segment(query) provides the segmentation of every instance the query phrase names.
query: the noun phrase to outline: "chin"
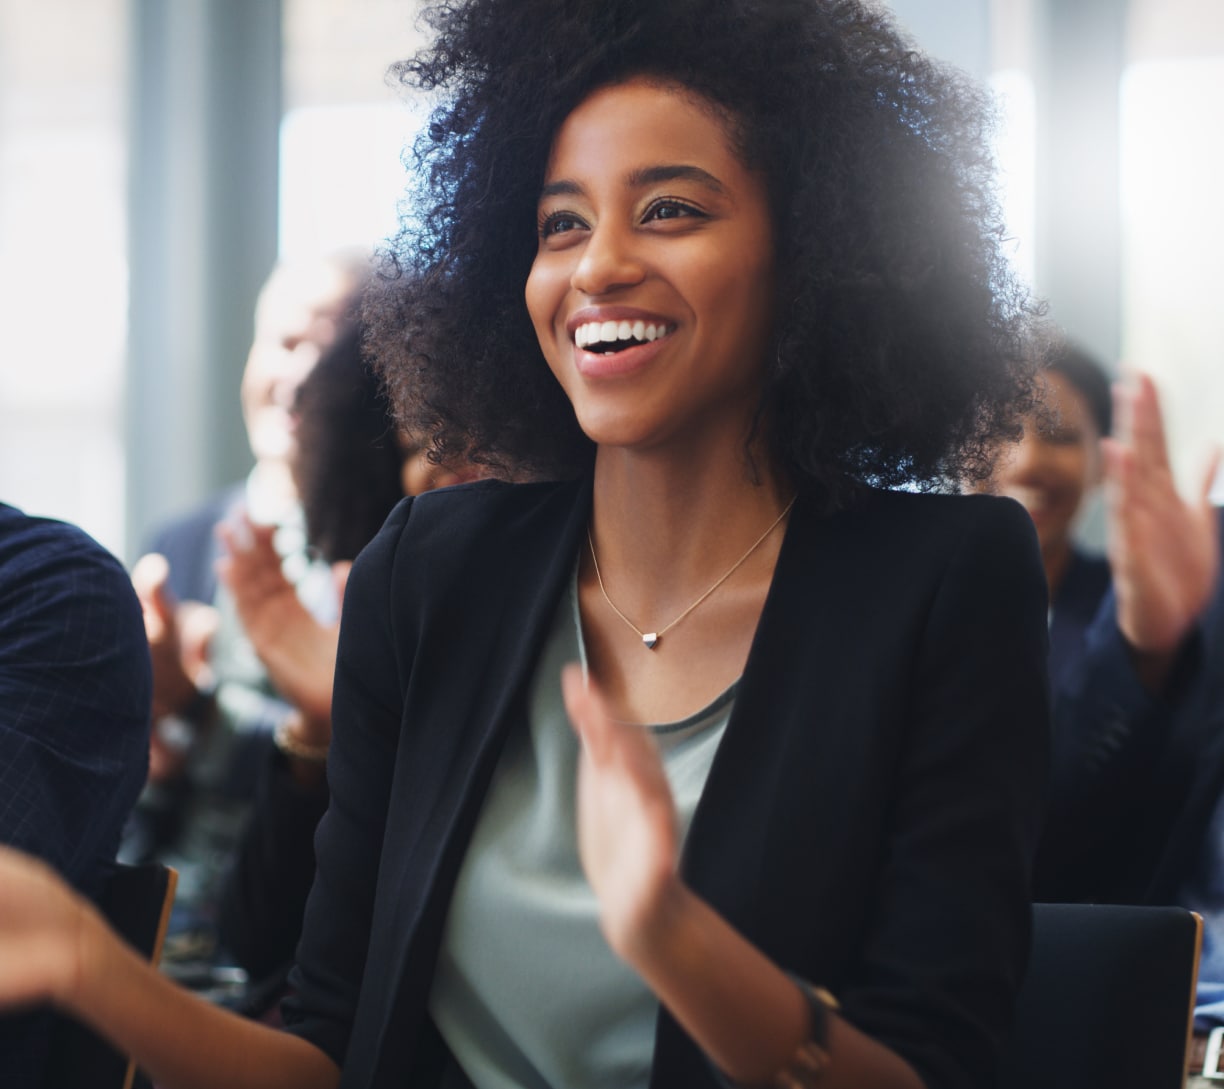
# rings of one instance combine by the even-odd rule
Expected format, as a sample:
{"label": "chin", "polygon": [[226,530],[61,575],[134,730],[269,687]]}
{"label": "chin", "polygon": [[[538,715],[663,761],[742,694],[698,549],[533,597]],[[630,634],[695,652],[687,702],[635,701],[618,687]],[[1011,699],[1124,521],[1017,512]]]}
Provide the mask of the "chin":
{"label": "chin", "polygon": [[585,411],[577,411],[576,415],[581,430],[596,446],[619,447],[630,447],[638,445],[646,440],[646,432],[640,415],[620,410],[612,411],[605,409],[594,410],[588,407]]}

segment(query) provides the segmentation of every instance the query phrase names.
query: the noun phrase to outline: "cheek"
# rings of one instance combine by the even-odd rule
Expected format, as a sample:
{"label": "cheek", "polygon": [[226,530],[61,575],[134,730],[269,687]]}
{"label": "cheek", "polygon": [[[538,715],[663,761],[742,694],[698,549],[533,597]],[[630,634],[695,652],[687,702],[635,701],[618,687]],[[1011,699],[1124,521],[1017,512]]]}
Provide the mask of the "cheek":
{"label": "cheek", "polygon": [[773,325],[775,300],[774,291],[774,267],[772,253],[750,238],[736,251],[740,255],[734,266],[716,284],[710,280],[708,270],[698,268],[693,271],[698,281],[705,279],[709,288],[706,301],[706,309],[734,321],[740,330],[739,339],[743,347],[762,352]]}
{"label": "cheek", "polygon": [[1079,449],[1070,449],[1065,451],[1059,461],[1059,474],[1064,490],[1075,497],[1077,503],[1084,493],[1092,486],[1093,460],[1087,451]]}
{"label": "cheek", "polygon": [[525,288],[525,300],[529,315],[542,349],[548,356],[553,335],[553,327],[562,296],[557,290],[557,276],[538,256],[528,276]]}

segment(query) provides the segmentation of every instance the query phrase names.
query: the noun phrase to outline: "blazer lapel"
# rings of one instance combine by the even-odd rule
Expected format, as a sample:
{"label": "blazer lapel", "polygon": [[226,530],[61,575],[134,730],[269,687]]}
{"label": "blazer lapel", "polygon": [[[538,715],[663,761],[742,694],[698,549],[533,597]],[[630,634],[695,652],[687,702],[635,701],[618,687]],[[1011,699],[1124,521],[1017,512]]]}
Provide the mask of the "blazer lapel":
{"label": "blazer lapel", "polygon": [[505,737],[525,713],[525,695],[540,651],[573,566],[590,508],[590,483],[586,480],[542,490],[542,504],[527,513],[509,506],[506,518],[522,517],[527,533],[508,523],[483,543],[479,553],[457,558],[463,569],[444,581],[445,595],[421,588],[419,631],[437,633],[436,646],[418,647],[406,692],[403,736],[428,731],[427,743],[402,742],[384,843],[370,947],[380,959],[368,967],[349,1053],[361,1067],[366,1063],[353,1052],[368,1048],[371,1077],[351,1083],[381,1085],[385,1075],[399,1088],[417,1038],[411,1027],[421,1024],[454,883]]}

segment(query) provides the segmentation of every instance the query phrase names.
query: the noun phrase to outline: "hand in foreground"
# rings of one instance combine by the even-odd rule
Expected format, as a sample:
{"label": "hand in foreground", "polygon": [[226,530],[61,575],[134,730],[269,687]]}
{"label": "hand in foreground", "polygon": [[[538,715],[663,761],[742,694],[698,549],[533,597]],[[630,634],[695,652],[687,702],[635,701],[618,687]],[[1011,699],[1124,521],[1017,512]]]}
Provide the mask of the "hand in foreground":
{"label": "hand in foreground", "polygon": [[1141,375],[1115,387],[1116,438],[1103,440],[1107,481],[1108,550],[1117,598],[1117,625],[1137,656],[1141,678],[1151,687],[1159,688],[1181,644],[1210,600],[1221,567],[1217,514],[1208,498],[1219,458],[1214,453],[1198,495],[1188,502],[1178,494],[1169,464],[1165,434],[1156,390],[1150,377]]}
{"label": "hand in foreground", "polygon": [[73,991],[81,972],[82,934],[92,909],[64,883],[52,869],[36,859],[10,848],[0,846],[0,1009],[12,1009],[62,999]]}
{"label": "hand in foreground", "polygon": [[612,949],[630,962],[650,943],[651,935],[665,915],[679,885],[676,872],[678,850],[674,804],[658,752],[644,728],[615,723],[598,688],[585,682],[579,665],[568,665],[562,674],[562,685],[567,711],[582,746],[578,777],[578,843],[583,868],[600,904],[601,925]]}
{"label": "hand in foreground", "polygon": [[217,530],[227,554],[218,563],[218,576],[232,594],[241,623],[277,690],[326,736],[310,737],[311,743],[326,744],[330,738],[331,694],[338,640],[338,625],[322,625],[311,615],[282,571],[281,558],[273,545],[274,527],[246,522],[239,530],[223,522]]}

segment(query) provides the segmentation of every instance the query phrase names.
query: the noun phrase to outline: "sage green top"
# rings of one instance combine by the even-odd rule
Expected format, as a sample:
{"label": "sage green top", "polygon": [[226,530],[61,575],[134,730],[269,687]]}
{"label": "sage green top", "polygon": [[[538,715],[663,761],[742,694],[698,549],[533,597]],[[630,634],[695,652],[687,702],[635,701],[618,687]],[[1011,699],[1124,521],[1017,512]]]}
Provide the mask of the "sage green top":
{"label": "sage green top", "polygon": [[[580,867],[575,828],[576,780],[579,745],[564,710],[560,686],[561,667],[575,659],[587,668],[574,580],[562,600],[529,691],[528,728],[508,737],[457,881],[430,996],[429,1013],[475,1089],[646,1089],[653,1053],[657,1001],[637,975],[612,953],[600,931],[596,898]],[[648,728],[659,746],[676,805],[682,843],[734,703],[735,684],[707,707],[681,722]],[[465,1084],[459,1076],[443,1081],[443,1089]]]}

